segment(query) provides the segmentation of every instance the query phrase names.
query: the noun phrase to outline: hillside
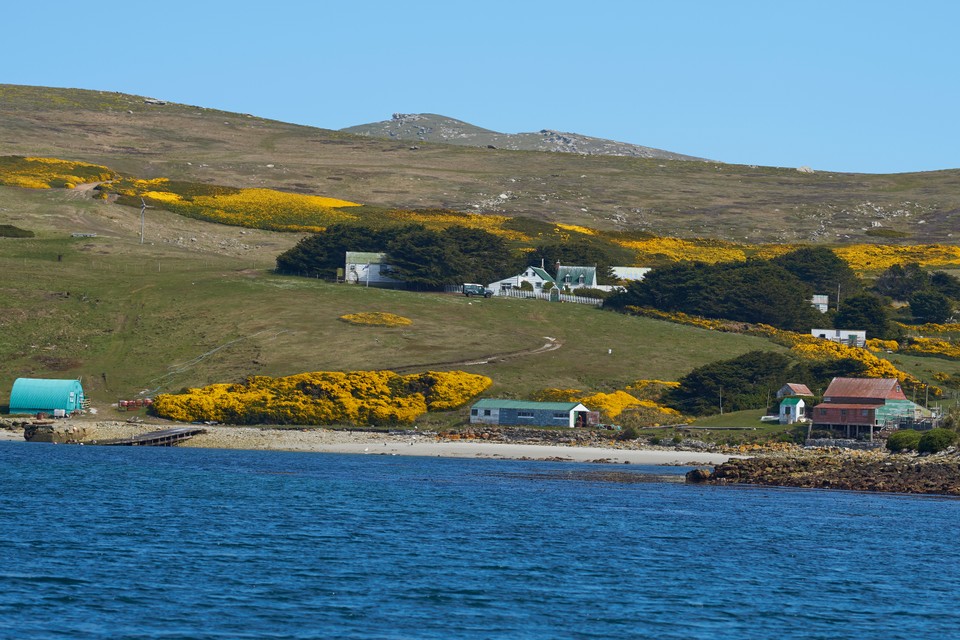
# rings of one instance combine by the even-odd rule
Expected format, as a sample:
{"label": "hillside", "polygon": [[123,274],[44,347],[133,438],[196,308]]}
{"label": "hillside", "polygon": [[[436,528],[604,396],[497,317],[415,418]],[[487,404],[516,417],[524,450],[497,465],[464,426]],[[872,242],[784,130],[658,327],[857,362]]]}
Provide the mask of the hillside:
{"label": "hillside", "polygon": [[795,169],[599,155],[532,152],[386,140],[268,120],[262,118],[108,92],[0,85],[0,155],[50,156],[92,162],[144,178],[160,177],[242,187],[267,187],[328,196],[379,207],[440,208],[518,216],[608,230],[647,231],[659,235],[718,238],[755,242],[843,242],[852,241],[955,242],[954,233],[960,226],[960,171],[883,175],[799,172]]}
{"label": "hillside", "polygon": [[390,120],[344,128],[339,131],[353,134],[413,142],[431,142],[476,147],[485,147],[518,151],[558,152],[590,155],[606,155],[656,159],[683,160],[704,160],[704,159],[648,147],[582,135],[544,129],[537,132],[510,134],[487,130],[456,119],[434,114],[394,114]]}
{"label": "hillside", "polygon": [[[224,226],[153,210],[147,212],[145,243],[139,244],[139,210],[91,199],[87,193],[62,189],[40,190],[0,187],[0,212],[4,221],[37,234],[35,238],[0,238],[0,362],[0,407],[6,404],[15,377],[82,377],[85,389],[98,409],[145,391],[151,394],[211,383],[239,381],[251,375],[286,375],[308,371],[392,368],[410,371],[458,368],[492,377],[491,395],[520,397],[547,386],[609,392],[640,378],[674,379],[693,367],[754,349],[781,349],[760,338],[721,333],[597,310],[586,306],[515,299],[468,299],[460,295],[422,294],[334,284],[306,278],[278,276],[270,272],[276,255],[294,244],[300,235]],[[413,320],[409,327],[358,327],[339,321],[341,314],[386,310]],[[536,352],[550,337],[561,346],[555,350]]]}

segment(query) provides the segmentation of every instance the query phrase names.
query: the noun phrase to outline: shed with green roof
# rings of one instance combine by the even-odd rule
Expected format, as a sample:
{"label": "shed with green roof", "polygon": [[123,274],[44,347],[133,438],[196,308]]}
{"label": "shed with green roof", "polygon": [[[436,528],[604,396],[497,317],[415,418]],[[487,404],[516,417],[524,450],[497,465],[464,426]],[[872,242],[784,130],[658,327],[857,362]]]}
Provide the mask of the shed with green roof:
{"label": "shed with green roof", "polygon": [[590,411],[583,403],[571,402],[539,402],[489,398],[480,400],[471,407],[470,416],[470,424],[486,424],[506,426],[549,426],[578,427],[595,426],[599,420],[599,413]]}
{"label": "shed with green roof", "polygon": [[780,414],[779,423],[785,425],[793,424],[806,419],[805,410],[805,403],[803,399],[799,397],[788,397],[780,401]]}

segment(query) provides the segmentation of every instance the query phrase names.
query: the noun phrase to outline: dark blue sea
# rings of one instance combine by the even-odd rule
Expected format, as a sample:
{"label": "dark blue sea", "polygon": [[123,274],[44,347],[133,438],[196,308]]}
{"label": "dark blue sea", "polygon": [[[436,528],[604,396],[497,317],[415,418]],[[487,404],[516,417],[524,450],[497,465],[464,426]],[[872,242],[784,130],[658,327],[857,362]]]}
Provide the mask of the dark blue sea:
{"label": "dark blue sea", "polygon": [[0,442],[0,638],[577,638],[960,638],[960,501],[929,497],[686,485],[645,476],[683,473],[684,469],[497,460],[472,460],[189,449],[89,447]]}

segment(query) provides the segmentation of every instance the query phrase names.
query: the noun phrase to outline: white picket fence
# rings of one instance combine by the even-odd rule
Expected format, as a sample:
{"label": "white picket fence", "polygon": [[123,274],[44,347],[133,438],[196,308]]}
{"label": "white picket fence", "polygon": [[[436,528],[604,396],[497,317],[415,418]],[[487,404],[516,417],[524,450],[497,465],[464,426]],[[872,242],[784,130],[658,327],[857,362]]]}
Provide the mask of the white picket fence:
{"label": "white picket fence", "polygon": [[[550,301],[550,297],[549,293],[527,291],[513,288],[506,290],[502,290],[494,294],[494,296],[500,296],[527,299],[534,299]],[[595,298],[560,293],[559,296],[560,302],[567,302],[579,304],[587,304],[602,308],[604,300]],[[462,285],[447,285],[443,288],[446,293],[462,293]]]}
{"label": "white picket fence", "polygon": [[[534,299],[550,301],[551,298],[549,293],[526,291],[514,288],[498,292],[494,295],[517,298]],[[559,293],[559,301],[564,302],[593,305],[597,307],[602,307],[604,303],[602,299]]]}

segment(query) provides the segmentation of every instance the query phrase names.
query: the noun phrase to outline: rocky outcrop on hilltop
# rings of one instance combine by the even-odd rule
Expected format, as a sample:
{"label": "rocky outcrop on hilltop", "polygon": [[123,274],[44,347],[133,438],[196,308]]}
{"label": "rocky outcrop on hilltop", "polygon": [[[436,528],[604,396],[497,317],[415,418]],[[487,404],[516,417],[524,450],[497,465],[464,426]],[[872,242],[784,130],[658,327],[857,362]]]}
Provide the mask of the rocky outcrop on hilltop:
{"label": "rocky outcrop on hilltop", "polygon": [[739,484],[862,491],[960,496],[960,457],[954,452],[931,456],[894,455],[881,452],[841,451],[821,451],[779,456],[762,456],[740,459],[733,459],[710,470],[698,469],[687,473],[687,482],[717,484]]}
{"label": "rocky outcrop on hilltop", "polygon": [[577,134],[546,129],[535,132],[508,134],[481,128],[462,121],[434,114],[414,114],[394,113],[390,120],[351,127],[340,130],[348,133],[411,142],[429,142],[512,150],[557,152],[587,155],[604,155],[677,160],[704,160],[695,157],[654,148]]}

